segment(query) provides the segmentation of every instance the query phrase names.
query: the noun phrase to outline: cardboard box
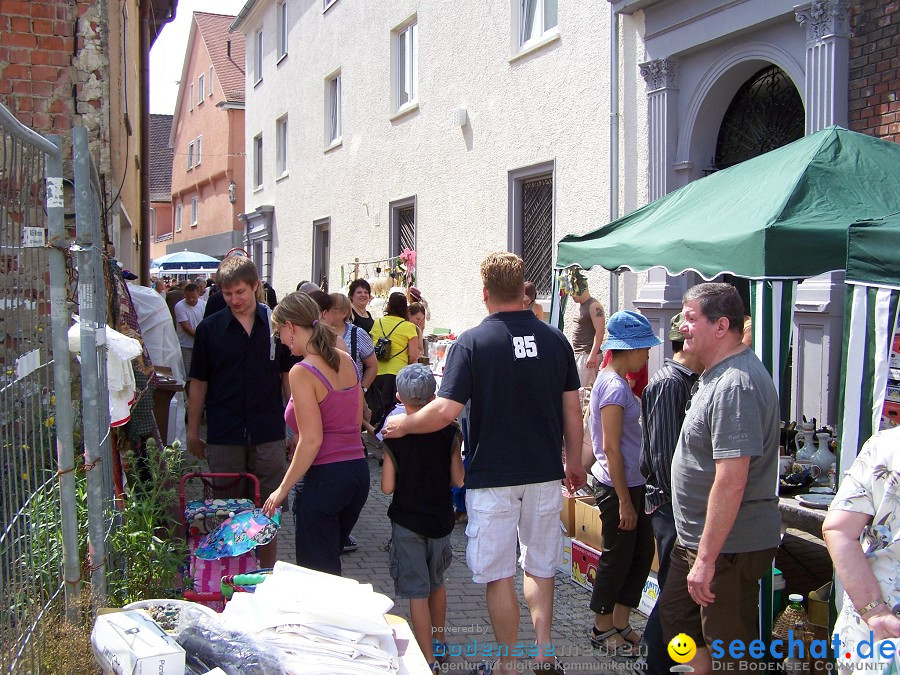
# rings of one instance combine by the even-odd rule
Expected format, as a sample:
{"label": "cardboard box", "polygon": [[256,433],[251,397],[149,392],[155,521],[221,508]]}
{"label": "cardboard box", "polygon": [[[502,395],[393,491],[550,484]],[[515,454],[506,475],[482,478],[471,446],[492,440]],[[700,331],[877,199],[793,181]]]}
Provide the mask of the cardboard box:
{"label": "cardboard box", "polygon": [[572,540],[572,579],[579,585],[589,590],[593,590],[593,586],[597,571],[597,566],[601,553],[600,551],[589,546],[578,540]]}
{"label": "cardboard box", "polygon": [[557,569],[565,574],[571,575],[572,565],[572,538],[567,536],[563,536],[562,554],[560,562],[557,566]]}
{"label": "cardboard box", "polygon": [[185,650],[170,636],[143,610],[123,610],[97,615],[91,634],[91,643],[95,657],[101,667],[104,674],[129,675],[183,675],[185,668]]}
{"label": "cardboard box", "polygon": [[808,599],[808,606],[807,610],[809,623],[816,626],[829,627],[829,601],[832,589],[832,581],[815,590],[809,592]]}
{"label": "cardboard box", "polygon": [[595,499],[591,497],[581,497],[576,500],[575,509],[575,538],[590,547],[596,549],[602,549],[602,526],[599,509],[595,505]]}
{"label": "cardboard box", "polygon": [[645,583],[639,605],[636,609],[645,616],[649,617],[649,615],[656,603],[660,594],[660,588],[657,579],[657,575],[655,571],[651,571]]}
{"label": "cardboard box", "polygon": [[562,490],[563,505],[560,514],[560,518],[567,536],[572,537],[575,533],[575,529],[576,525],[575,520],[575,508],[577,496],[570,496],[564,487]]}

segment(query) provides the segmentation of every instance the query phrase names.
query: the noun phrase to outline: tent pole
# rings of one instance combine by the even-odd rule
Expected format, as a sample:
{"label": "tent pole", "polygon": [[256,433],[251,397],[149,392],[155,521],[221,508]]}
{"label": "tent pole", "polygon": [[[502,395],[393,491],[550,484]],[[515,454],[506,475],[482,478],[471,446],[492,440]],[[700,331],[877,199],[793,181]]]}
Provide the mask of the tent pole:
{"label": "tent pole", "polygon": [[[610,146],[609,150],[610,174],[609,182],[610,188],[610,200],[609,223],[619,218],[619,44],[619,16],[611,2],[610,7]],[[618,273],[612,272],[610,279],[610,294],[609,315],[619,310],[619,278]]]}

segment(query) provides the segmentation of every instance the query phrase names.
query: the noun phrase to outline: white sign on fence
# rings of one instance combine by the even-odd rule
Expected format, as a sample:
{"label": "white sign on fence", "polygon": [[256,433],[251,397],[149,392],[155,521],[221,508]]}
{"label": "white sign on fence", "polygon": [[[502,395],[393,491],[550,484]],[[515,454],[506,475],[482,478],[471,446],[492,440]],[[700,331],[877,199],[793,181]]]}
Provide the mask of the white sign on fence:
{"label": "white sign on fence", "polygon": [[22,246],[27,248],[32,247],[44,247],[46,239],[46,230],[42,227],[23,227],[23,237]]}

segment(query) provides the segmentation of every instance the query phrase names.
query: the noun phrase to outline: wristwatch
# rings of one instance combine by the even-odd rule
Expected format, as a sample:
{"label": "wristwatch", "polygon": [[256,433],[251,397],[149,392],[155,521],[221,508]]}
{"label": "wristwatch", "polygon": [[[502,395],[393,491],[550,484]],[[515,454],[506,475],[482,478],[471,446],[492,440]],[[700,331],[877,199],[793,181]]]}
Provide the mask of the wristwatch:
{"label": "wristwatch", "polygon": [[861,617],[881,605],[886,605],[887,604],[884,599],[878,599],[874,600],[863,607],[858,611],[859,616]]}

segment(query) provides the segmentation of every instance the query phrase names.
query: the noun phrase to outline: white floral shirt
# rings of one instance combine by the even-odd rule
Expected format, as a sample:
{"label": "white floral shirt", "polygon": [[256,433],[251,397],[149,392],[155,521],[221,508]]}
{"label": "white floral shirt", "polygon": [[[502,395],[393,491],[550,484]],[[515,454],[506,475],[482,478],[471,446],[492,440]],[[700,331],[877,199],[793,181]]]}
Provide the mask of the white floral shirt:
{"label": "white floral shirt", "polygon": [[[864,529],[860,539],[861,547],[882,590],[884,598],[892,609],[900,604],[900,426],[877,434],[866,442],[860,453],[844,476],[830,509],[863,513],[872,516],[872,522]],[[856,643],[869,637],[869,629],[845,593],[842,610],[835,625],[835,632],[839,634],[842,646],[838,661],[845,662],[847,651],[852,655],[851,661],[858,661]]]}

